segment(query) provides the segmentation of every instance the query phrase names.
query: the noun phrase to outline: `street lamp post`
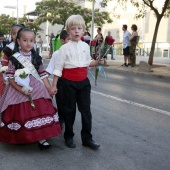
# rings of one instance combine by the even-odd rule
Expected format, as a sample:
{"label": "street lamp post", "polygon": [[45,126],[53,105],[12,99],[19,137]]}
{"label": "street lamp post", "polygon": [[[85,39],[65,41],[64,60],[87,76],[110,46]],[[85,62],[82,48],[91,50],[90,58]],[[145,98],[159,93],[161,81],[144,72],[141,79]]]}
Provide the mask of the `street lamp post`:
{"label": "street lamp post", "polygon": [[93,0],[92,5],[92,29],[91,27],[92,33],[92,38],[93,40],[94,32],[94,0]]}
{"label": "street lamp post", "polygon": [[[91,2],[92,1],[92,19],[91,32],[91,36],[93,40],[94,32],[94,12],[95,0],[89,0]],[[106,0],[102,0],[101,5],[101,7],[105,7],[107,2]]]}
{"label": "street lamp post", "polygon": [[18,10],[18,0],[17,1],[17,25],[19,23]]}
{"label": "street lamp post", "polygon": [[92,2],[92,18],[91,31],[91,36],[93,40],[94,32],[94,10],[95,0],[90,0],[88,1]]}

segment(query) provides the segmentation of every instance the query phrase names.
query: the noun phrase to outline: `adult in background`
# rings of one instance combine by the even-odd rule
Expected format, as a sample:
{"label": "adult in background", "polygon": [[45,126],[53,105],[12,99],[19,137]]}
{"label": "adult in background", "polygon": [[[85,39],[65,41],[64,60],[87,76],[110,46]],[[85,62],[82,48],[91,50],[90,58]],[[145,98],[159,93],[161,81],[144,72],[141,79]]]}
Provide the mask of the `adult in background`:
{"label": "adult in background", "polygon": [[[97,34],[93,40],[97,41],[96,42],[95,49],[95,51],[97,51],[96,47],[97,48],[99,44],[99,41],[102,41],[103,43],[103,38],[104,40],[102,33],[101,34],[101,29],[102,28],[98,27],[97,32]],[[97,55],[97,54],[96,53],[96,55]]]}
{"label": "adult in background", "polygon": [[95,41],[96,39],[96,48],[98,45],[98,41],[101,40],[103,41],[103,36],[101,32],[101,28],[99,26],[97,30],[97,34],[94,39]]}
{"label": "adult in background", "polygon": [[124,33],[123,34],[123,50],[124,60],[124,64],[121,66],[126,66],[126,67],[130,66],[130,54],[129,50],[130,42],[130,38],[131,34],[130,33],[127,29],[127,25],[123,25],[122,29]]}
{"label": "adult in background", "polygon": [[54,34],[52,33],[49,35],[45,35],[50,37],[50,44],[49,42],[50,47],[49,58],[48,58],[49,60],[52,56],[53,50],[52,43],[52,39],[55,38]]}
{"label": "adult in background", "polygon": [[[110,51],[111,56],[111,60],[115,60],[113,52],[114,50],[113,46],[110,46],[109,53]],[[107,44],[107,39],[108,37],[113,38],[111,35],[111,33],[112,32],[108,31],[108,35],[106,36],[105,41]],[[106,55],[106,60],[107,58],[107,53]]]}
{"label": "adult in background", "polygon": [[89,46],[90,42],[91,36],[89,32],[85,32],[84,37],[83,35],[84,38],[84,40]]}
{"label": "adult in background", "polygon": [[[0,54],[4,48],[5,48],[6,44],[6,42],[3,34],[1,32],[0,35]],[[0,56],[1,56],[2,55],[0,55]]]}
{"label": "adult in background", "polygon": [[131,28],[132,32],[132,35],[130,37],[130,57],[131,65],[133,68],[136,64],[136,51],[135,53],[136,49],[136,46],[139,40],[139,37],[137,31],[137,25],[133,24],[132,24]]}
{"label": "adult in background", "polygon": [[37,42],[36,40],[37,47],[37,51],[40,56],[43,56],[41,55],[42,53],[42,48],[43,40],[41,39],[41,35],[38,35]]}

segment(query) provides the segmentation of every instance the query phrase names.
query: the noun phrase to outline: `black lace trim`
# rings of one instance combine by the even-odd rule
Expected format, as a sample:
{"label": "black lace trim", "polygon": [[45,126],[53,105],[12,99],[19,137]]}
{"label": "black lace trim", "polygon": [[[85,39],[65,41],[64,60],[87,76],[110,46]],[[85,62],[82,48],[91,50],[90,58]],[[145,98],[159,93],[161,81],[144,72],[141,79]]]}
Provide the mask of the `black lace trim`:
{"label": "black lace trim", "polygon": [[[31,53],[32,61],[31,61],[37,71],[39,70],[39,67],[42,63],[42,57],[38,55],[40,54],[36,53],[35,49],[33,48],[31,51]],[[17,59],[16,59],[11,55],[10,54],[9,60],[11,60],[15,67],[15,69],[22,69],[23,67]],[[13,54],[17,52],[19,52],[19,47],[17,45],[17,43],[14,49]]]}

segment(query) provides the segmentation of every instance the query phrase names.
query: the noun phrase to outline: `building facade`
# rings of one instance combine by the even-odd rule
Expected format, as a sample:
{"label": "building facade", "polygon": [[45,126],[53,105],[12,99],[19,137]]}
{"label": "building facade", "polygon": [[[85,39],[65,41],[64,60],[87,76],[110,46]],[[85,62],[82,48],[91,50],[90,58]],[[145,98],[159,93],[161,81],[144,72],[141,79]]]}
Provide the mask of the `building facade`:
{"label": "building facade", "polygon": [[[102,11],[106,11],[110,13],[110,17],[113,19],[113,23],[103,25],[102,30],[103,35],[106,36],[108,31],[111,31],[112,35],[115,39],[115,44],[121,44],[122,42],[123,36],[122,25],[127,23],[128,29],[131,33],[131,25],[135,23],[138,27],[138,33],[140,37],[139,46],[140,46],[139,51],[140,51],[142,55],[146,55],[150,53],[151,44],[153,36],[156,23],[156,19],[154,15],[153,11],[148,10],[145,17],[137,20],[135,19],[134,18],[137,11],[135,7],[134,7],[129,3],[127,4],[126,9],[127,10],[122,10],[121,8],[117,7],[115,9],[116,2],[112,0],[110,1],[106,7],[102,8],[101,5],[101,1],[103,0],[96,0],[95,8],[99,8]],[[170,17],[168,18],[162,18],[157,36],[157,39],[155,51],[155,56],[160,57],[166,57],[170,58],[170,26],[169,28],[170,22]],[[116,12],[120,15],[120,18],[113,17]],[[87,7],[92,7],[92,5],[86,2]],[[163,1],[157,0],[157,2],[161,2]]]}
{"label": "building facade", "polygon": [[[103,25],[102,30],[104,37],[106,36],[108,31],[111,31],[111,33],[115,40],[115,52],[121,52],[121,45],[123,37],[122,25],[127,23],[128,27],[128,29],[131,33],[131,29],[130,29],[132,24],[136,24],[138,27],[138,33],[140,37],[139,46],[139,51],[141,55],[148,55],[150,51],[151,45],[152,40],[156,22],[156,19],[152,11],[148,10],[145,17],[143,18],[137,19],[139,20],[134,19],[136,11],[136,7],[135,9],[129,2],[127,5],[126,10],[123,10],[119,7],[117,5],[115,9],[116,1],[117,0],[113,0],[109,1],[107,6],[103,8],[102,6],[101,8],[101,1],[103,0],[96,0],[95,4],[95,8],[99,8],[101,11],[105,11],[109,12],[110,16],[113,20],[113,23]],[[170,17],[168,18],[164,18],[162,19],[160,24],[158,33],[157,38],[155,53],[155,56],[161,57],[165,57],[170,58],[170,29],[169,25],[170,21]],[[60,25],[55,25],[53,26],[48,22],[45,23],[41,25],[42,30],[44,31],[40,32],[41,35],[45,44],[49,44],[49,39],[46,35],[52,33],[57,34],[59,30],[61,30],[62,26]],[[94,0],[66,0],[69,1],[74,1],[75,3],[84,7],[92,9],[92,1]],[[98,33],[96,31],[98,26],[94,25],[94,35]],[[120,16],[120,18],[113,17],[117,12]],[[156,0],[159,1],[161,0]]]}

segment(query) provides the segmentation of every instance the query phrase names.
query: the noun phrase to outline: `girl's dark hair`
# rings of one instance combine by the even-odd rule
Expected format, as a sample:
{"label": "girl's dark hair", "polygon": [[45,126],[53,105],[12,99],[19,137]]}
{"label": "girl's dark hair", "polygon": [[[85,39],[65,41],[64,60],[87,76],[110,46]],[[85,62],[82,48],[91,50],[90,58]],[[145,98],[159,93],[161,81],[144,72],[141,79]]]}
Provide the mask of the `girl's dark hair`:
{"label": "girl's dark hair", "polygon": [[132,23],[131,29],[135,31],[137,30],[137,25],[133,24]]}
{"label": "girl's dark hair", "polygon": [[[26,26],[23,24],[13,24],[11,27],[11,32],[12,30],[12,29],[16,27],[23,28]],[[12,42],[13,42],[12,38],[11,41]]]}
{"label": "girl's dark hair", "polygon": [[101,31],[101,27],[98,27],[98,30]]}
{"label": "girl's dark hair", "polygon": [[24,28],[26,26],[23,24],[14,24],[10,27],[12,28],[17,27]]}
{"label": "girl's dark hair", "polygon": [[[42,63],[42,59],[40,55],[39,57],[39,55],[34,48],[33,46],[33,49],[31,51],[32,63],[38,72],[39,67]],[[23,68],[22,64],[16,59],[12,56],[11,57],[10,55],[9,60],[11,60],[15,67],[15,69],[19,69]],[[20,39],[22,35],[23,32],[31,32],[35,34],[36,33],[32,30],[28,28],[22,28],[18,31],[16,39]],[[13,52],[13,54],[20,51],[19,49],[19,45],[17,41],[15,44],[15,46]]]}

